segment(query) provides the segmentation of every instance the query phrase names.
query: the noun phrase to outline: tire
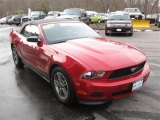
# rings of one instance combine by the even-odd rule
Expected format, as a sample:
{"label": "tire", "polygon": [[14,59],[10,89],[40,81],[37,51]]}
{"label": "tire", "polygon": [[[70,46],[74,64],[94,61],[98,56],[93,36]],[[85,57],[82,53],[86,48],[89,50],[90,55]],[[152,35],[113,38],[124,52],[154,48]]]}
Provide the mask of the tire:
{"label": "tire", "polygon": [[110,35],[107,31],[106,29],[105,31],[105,35],[108,36]]}
{"label": "tire", "polygon": [[12,55],[14,63],[17,68],[23,68],[24,64],[18,54],[15,47],[13,45],[12,50]]}
{"label": "tire", "polygon": [[160,28],[160,23],[158,23],[158,28]]}
{"label": "tire", "polygon": [[133,33],[129,33],[129,36],[133,36]]}
{"label": "tire", "polygon": [[157,26],[157,23],[155,23],[155,26]]}
{"label": "tire", "polygon": [[89,24],[92,24],[91,19],[89,19]]}
{"label": "tire", "polygon": [[105,33],[106,37],[107,36],[111,35],[109,33]]}
{"label": "tire", "polygon": [[75,102],[75,97],[73,89],[70,78],[69,77],[67,73],[60,67],[55,67],[57,68],[53,69],[51,77],[51,83],[53,91],[54,94],[57,100],[61,103],[65,105],[69,105]]}

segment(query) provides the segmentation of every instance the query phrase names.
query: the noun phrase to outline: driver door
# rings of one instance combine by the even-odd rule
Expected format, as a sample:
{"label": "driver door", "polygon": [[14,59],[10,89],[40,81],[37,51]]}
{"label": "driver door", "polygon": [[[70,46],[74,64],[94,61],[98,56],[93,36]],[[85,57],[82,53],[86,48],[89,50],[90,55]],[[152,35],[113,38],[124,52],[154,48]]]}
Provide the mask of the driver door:
{"label": "driver door", "polygon": [[40,40],[41,39],[40,32],[39,33],[39,28],[35,25],[27,25],[25,28],[23,33],[21,34],[26,38],[26,42],[25,43],[27,44],[23,44],[22,48],[21,49],[23,52],[23,56],[24,54],[25,59],[28,64],[29,65],[37,71],[44,75],[45,73],[44,66],[48,63],[47,59],[48,58],[44,59],[45,54],[44,53],[43,47],[39,47],[37,44],[37,42],[29,42],[27,41],[27,37],[37,36]]}

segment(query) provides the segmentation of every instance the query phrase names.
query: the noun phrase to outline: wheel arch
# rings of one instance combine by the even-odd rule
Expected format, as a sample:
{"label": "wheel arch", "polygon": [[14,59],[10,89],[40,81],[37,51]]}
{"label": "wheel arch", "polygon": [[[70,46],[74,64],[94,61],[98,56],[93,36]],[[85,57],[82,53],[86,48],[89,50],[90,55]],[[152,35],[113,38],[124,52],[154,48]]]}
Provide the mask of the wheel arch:
{"label": "wheel arch", "polygon": [[66,68],[61,64],[57,62],[55,63],[50,65],[49,72],[49,79],[51,80],[52,71],[57,67],[59,67],[63,69],[67,74],[71,80],[72,83],[72,77],[71,76],[68,72]]}
{"label": "wheel arch", "polygon": [[51,80],[52,71],[57,67],[62,67],[60,65],[56,64],[52,64],[49,69],[49,77]]}

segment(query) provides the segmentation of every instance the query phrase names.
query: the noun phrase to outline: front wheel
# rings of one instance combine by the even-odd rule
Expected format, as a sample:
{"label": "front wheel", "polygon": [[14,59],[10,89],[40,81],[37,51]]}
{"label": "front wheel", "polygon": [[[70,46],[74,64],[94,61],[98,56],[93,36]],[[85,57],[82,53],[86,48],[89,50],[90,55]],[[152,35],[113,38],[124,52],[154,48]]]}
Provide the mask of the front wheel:
{"label": "front wheel", "polygon": [[56,67],[53,71],[51,77],[51,83],[54,94],[57,100],[63,104],[66,105],[73,103],[75,100],[75,98],[73,88],[71,84],[71,81],[69,77],[65,71],[60,67]]}
{"label": "front wheel", "polygon": [[19,68],[23,68],[24,65],[16,50],[16,49],[13,45],[12,50],[12,54],[13,60],[15,64],[16,67]]}
{"label": "front wheel", "polygon": [[158,26],[160,29],[160,23],[159,21]]}
{"label": "front wheel", "polygon": [[129,33],[129,36],[133,36],[133,33]]}
{"label": "front wheel", "polygon": [[105,35],[108,36],[111,34],[106,31],[108,30],[105,30]]}

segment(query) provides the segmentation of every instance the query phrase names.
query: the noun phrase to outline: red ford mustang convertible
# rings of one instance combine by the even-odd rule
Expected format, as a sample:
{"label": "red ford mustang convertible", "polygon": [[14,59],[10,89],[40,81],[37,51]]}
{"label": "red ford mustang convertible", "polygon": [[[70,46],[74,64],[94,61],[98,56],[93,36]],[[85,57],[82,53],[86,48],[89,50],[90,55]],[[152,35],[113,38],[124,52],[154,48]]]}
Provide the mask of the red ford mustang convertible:
{"label": "red ford mustang convertible", "polygon": [[123,98],[135,92],[141,88],[146,81],[149,75],[150,71],[149,65],[147,63],[145,54],[140,50],[135,47],[125,44],[113,41],[103,38],[99,35],[92,29],[83,23],[79,21],[65,20],[59,19],[57,20],[44,20],[32,21],[23,25],[22,29],[19,32],[13,31],[10,33],[11,41],[11,48],[14,62],[17,68],[21,68],[25,64],[41,76],[46,80],[51,83],[55,96],[57,100],[64,104],[70,104],[77,100],[82,103],[93,104],[99,104],[111,100]]}

